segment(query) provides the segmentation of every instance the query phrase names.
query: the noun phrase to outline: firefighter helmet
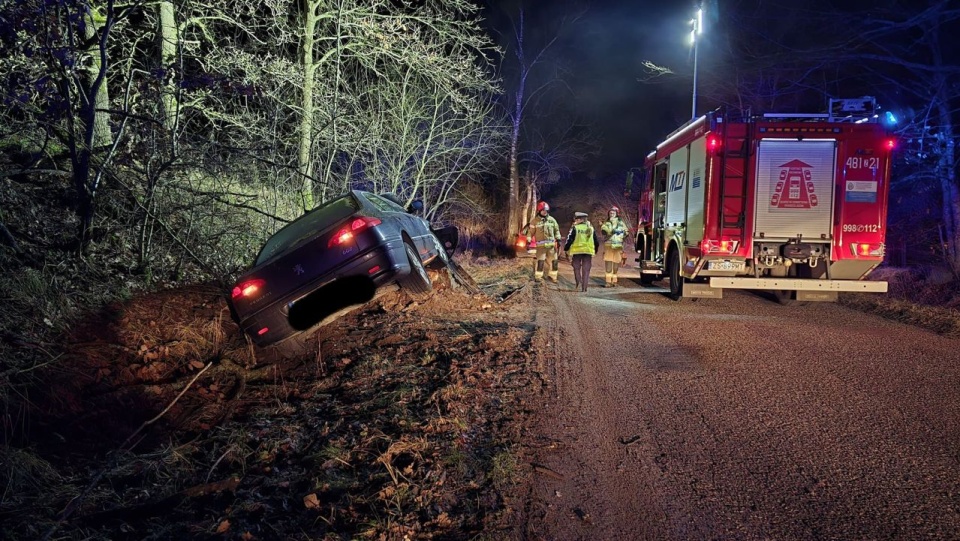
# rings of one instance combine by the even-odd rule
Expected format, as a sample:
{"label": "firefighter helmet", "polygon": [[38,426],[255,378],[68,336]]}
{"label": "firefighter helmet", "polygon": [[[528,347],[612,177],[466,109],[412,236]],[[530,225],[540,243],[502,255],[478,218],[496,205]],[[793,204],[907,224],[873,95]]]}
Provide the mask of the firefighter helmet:
{"label": "firefighter helmet", "polygon": [[550,208],[549,204],[544,201],[540,201],[537,206],[537,212],[545,211],[549,212]]}
{"label": "firefighter helmet", "polygon": [[609,212],[616,212],[619,217],[620,212],[621,214],[619,207],[615,206],[612,206],[609,210]]}

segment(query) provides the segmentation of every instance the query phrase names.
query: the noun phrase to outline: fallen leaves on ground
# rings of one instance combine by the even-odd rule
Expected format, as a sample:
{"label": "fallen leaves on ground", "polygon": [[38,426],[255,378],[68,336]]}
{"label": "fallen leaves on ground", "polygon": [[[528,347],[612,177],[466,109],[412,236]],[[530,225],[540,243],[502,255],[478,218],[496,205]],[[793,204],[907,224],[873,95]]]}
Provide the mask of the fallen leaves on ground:
{"label": "fallen leaves on ground", "polygon": [[[528,296],[510,293],[522,290],[528,275],[511,262],[483,261],[468,269],[487,294],[470,295],[458,290],[443,290],[425,302],[413,303],[401,293],[390,294],[280,348],[261,350],[249,347],[230,318],[219,291],[198,287],[161,292],[116,305],[73,331],[64,347],[64,362],[51,372],[46,388],[35,394],[35,426],[20,444],[37,451],[29,455],[55,472],[33,487],[4,502],[5,511],[19,511],[20,521],[8,521],[2,530],[6,539],[38,538],[54,530],[65,537],[192,538],[206,533],[241,539],[404,538],[469,539],[485,531],[501,531],[513,522],[515,512],[497,489],[505,486],[502,464],[519,439],[515,422],[518,397],[531,388],[527,366],[532,333]],[[131,434],[147,425],[141,436],[120,447]],[[496,487],[490,479],[495,457],[498,465]],[[209,362],[214,366],[192,381]]]}

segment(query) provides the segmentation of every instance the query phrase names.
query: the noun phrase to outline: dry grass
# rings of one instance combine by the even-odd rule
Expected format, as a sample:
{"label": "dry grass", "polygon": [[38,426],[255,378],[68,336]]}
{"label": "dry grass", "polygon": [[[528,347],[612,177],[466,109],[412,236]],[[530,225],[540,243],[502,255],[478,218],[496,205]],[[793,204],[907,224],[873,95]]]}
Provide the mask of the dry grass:
{"label": "dry grass", "polygon": [[[46,384],[62,404],[43,412],[43,424],[57,427],[61,442],[27,430],[17,445],[0,446],[0,460],[5,466],[0,514],[26,508],[26,512],[0,525],[0,538],[16,540],[41,538],[52,532],[56,538],[190,538],[220,535],[229,538],[336,539],[469,539],[505,527],[500,492],[521,471],[503,428],[509,426],[511,396],[527,385],[521,378],[506,380],[502,374],[519,374],[526,359],[521,353],[531,331],[503,332],[504,322],[464,321],[464,315],[503,310],[494,299],[449,290],[424,303],[411,303],[395,293],[324,328],[304,341],[302,355],[283,357],[271,351],[251,350],[227,317],[217,291],[197,288],[146,295],[109,308],[68,333],[63,364]],[[467,263],[481,285],[504,290],[517,289],[529,279],[512,261],[478,260]],[[123,454],[117,446],[146,419],[154,418],[183,390],[187,392]],[[63,524],[54,521],[77,495],[82,496]],[[199,363],[218,363],[188,387]]]}
{"label": "dry grass", "polygon": [[871,278],[888,281],[889,287],[888,295],[841,295],[840,303],[868,312],[877,314],[887,318],[923,328],[951,337],[960,337],[960,284],[946,271],[934,267],[922,268],[900,268],[882,267],[872,274]]}

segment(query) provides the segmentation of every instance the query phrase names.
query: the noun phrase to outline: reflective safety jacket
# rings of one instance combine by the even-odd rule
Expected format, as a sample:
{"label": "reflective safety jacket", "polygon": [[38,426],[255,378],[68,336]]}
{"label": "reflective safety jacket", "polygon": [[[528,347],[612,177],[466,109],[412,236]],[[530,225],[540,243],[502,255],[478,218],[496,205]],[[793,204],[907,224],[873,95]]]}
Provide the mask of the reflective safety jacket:
{"label": "reflective safety jacket", "polygon": [[583,254],[594,255],[599,245],[596,231],[588,220],[583,223],[575,224],[569,231],[564,247],[566,252],[570,255],[578,255]]}
{"label": "reflective safety jacket", "polygon": [[536,245],[538,246],[551,244],[561,239],[561,235],[559,225],[555,218],[551,216],[542,217],[538,215],[528,227],[528,235],[532,237]]}
{"label": "reflective safety jacket", "polygon": [[623,248],[625,238],[628,232],[628,228],[625,222],[618,217],[606,221],[600,229],[606,235],[605,246],[615,250],[619,250]]}

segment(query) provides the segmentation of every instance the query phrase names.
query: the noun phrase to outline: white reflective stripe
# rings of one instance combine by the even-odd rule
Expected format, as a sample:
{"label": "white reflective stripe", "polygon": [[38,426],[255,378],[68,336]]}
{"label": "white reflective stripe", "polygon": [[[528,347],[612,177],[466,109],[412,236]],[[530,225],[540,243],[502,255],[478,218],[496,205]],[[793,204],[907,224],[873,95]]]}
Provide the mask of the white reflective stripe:
{"label": "white reflective stripe", "polygon": [[748,289],[806,291],[839,291],[884,293],[888,291],[888,283],[880,281],[835,280],[778,278],[710,277],[710,286],[714,288]]}

